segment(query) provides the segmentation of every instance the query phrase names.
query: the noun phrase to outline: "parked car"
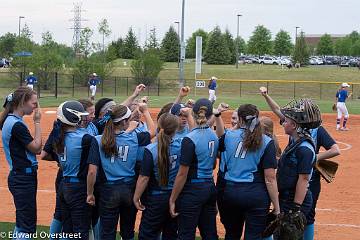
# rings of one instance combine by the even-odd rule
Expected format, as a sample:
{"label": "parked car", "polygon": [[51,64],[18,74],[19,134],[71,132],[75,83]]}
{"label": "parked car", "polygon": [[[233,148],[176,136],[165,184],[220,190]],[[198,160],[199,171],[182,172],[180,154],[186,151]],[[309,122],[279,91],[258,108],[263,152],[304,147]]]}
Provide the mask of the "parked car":
{"label": "parked car", "polygon": [[343,60],[340,64],[339,66],[342,67],[350,67],[349,61]]}
{"label": "parked car", "polygon": [[259,60],[259,64],[278,64],[278,63],[277,59],[269,56],[264,56],[266,57],[260,57]]}

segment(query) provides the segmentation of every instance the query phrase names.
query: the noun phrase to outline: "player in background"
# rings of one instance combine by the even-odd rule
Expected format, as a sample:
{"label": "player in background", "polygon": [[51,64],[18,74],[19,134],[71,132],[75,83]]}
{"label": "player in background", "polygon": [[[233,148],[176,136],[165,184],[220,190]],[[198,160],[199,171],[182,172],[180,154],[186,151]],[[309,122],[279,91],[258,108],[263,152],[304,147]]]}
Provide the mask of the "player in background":
{"label": "player in background", "polygon": [[96,92],[97,88],[97,85],[101,82],[96,73],[93,73],[88,81],[89,88],[91,92],[91,100],[94,101],[95,99]]}
{"label": "player in background", "polygon": [[37,84],[37,78],[35,77],[33,72],[29,72],[29,74],[25,79],[25,81],[27,85],[27,87],[31,88],[33,90],[35,84]]}
{"label": "player in background", "polygon": [[213,76],[214,77],[211,77],[208,85],[209,93],[209,100],[213,105],[217,98],[216,96],[217,82],[217,78]]}
{"label": "player in background", "polygon": [[[346,105],[346,101],[352,94],[353,93],[349,93],[348,88],[351,86],[347,83],[343,83],[342,82],[341,87],[338,91],[337,90],[336,97],[337,117],[336,130],[347,131],[348,131],[348,128],[346,126],[349,116],[349,114]],[[344,115],[344,117],[342,127],[340,127],[341,120],[343,115]]]}

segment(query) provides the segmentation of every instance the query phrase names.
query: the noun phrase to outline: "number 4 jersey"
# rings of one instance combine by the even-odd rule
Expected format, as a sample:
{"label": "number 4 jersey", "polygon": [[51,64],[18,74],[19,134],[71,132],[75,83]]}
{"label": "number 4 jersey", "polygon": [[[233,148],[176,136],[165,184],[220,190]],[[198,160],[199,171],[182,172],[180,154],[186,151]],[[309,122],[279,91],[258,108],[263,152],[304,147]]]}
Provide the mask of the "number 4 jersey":
{"label": "number 4 jersey", "polygon": [[100,157],[93,157],[94,161],[89,163],[98,166],[100,170],[99,173],[100,181],[132,180],[135,175],[135,166],[140,146],[145,146],[151,143],[150,135],[149,132],[145,132],[137,133],[134,131],[130,133],[122,132],[115,135],[116,141],[116,145],[118,152],[118,156],[107,156],[103,150],[101,143],[102,135],[96,136],[96,142],[92,145],[90,154],[94,156],[98,155]]}

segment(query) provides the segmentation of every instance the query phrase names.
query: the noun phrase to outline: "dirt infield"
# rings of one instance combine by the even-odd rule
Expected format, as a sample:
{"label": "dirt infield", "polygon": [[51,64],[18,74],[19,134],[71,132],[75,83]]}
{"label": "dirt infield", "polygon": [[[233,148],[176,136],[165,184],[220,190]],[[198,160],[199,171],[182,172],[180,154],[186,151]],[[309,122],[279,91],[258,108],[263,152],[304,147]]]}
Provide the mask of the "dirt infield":
{"label": "dirt infield", "polygon": [[[341,164],[334,183],[327,184],[322,180],[322,192],[318,204],[315,231],[315,239],[325,239],[329,240],[348,239],[360,239],[360,189],[358,186],[358,180],[360,169],[360,151],[357,147],[360,143],[360,139],[357,135],[360,131],[360,116],[350,116],[348,124],[351,131],[345,132],[335,131],[335,126],[336,116],[333,114],[327,114],[322,116],[325,127],[337,141],[342,151],[342,155],[335,159]],[[54,185],[57,169],[57,165],[53,162],[40,161],[38,175],[38,193],[37,197],[38,215],[38,224],[45,225],[50,225],[54,210],[55,198]],[[0,221],[11,222],[15,222],[15,210],[11,195],[8,190],[7,183],[8,167],[1,144],[0,155],[0,199],[1,203],[0,212]],[[54,109],[43,109],[42,130],[43,142],[45,142],[50,131],[55,117]],[[287,136],[285,136],[280,125],[275,124],[275,131],[278,136],[282,150],[287,142]],[[223,237],[224,231],[222,225],[218,220],[218,227],[219,235]],[[263,112],[262,115],[270,116],[277,124],[278,120],[270,112]],[[226,124],[230,123],[230,112],[223,114]],[[29,117],[25,117],[25,120],[32,129],[32,119]],[[151,109],[152,116],[155,117],[159,109]],[[138,229],[138,223],[136,229]]]}

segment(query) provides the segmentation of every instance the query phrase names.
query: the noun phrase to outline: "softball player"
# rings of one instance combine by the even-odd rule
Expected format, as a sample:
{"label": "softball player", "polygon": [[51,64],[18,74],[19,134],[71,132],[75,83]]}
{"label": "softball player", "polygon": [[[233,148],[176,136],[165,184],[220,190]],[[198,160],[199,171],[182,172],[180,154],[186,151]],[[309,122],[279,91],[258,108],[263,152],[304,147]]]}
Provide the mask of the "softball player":
{"label": "softball player", "polygon": [[[25,87],[20,87],[13,93],[8,95],[3,106],[5,110],[1,113],[0,120],[0,128],[2,131],[2,142],[5,154],[10,170],[8,177],[8,186],[13,198],[16,210],[16,223],[14,233],[36,233],[37,209],[36,204],[37,182],[37,173],[38,163],[35,154],[40,153],[42,144],[40,125],[41,115],[38,104],[37,94],[31,88]],[[23,119],[24,115],[30,115],[34,112],[33,118],[35,130],[35,137],[33,138],[30,133],[28,128]]]}
{"label": "softball player", "polygon": [[66,101],[59,106],[57,112],[57,119],[61,122],[60,133],[54,144],[54,148],[59,160],[63,173],[63,178],[59,190],[60,194],[62,222],[63,226],[63,232],[68,233],[80,233],[82,238],[88,239],[90,226],[90,209],[86,202],[86,180],[88,169],[88,159],[93,157],[89,155],[91,142],[95,141],[94,137],[88,134],[81,126],[81,122],[86,119],[87,113],[79,102],[75,101]]}
{"label": "softball player", "polygon": [[212,105],[216,100],[217,99],[215,94],[216,94],[217,82],[216,84],[217,78],[213,76],[210,80],[208,85],[209,93],[209,100],[211,101]]}
{"label": "softball player", "polygon": [[[315,151],[317,155],[316,158],[318,160],[329,159],[334,157],[340,154],[340,150],[334,139],[330,135],[322,125],[317,128],[310,130],[310,134],[313,141],[316,147]],[[319,172],[314,168],[312,176],[309,185],[309,189],[311,190],[313,202],[311,210],[307,220],[307,226],[305,230],[304,236],[304,240],[309,240],[314,239],[314,232],[315,212],[317,201],[319,197],[321,189],[320,176]],[[267,93],[266,88],[263,88],[262,94],[265,98],[269,106],[272,110],[279,118],[281,123],[285,121],[285,117],[281,111],[279,106]],[[320,147],[323,147],[326,151],[319,153]]]}
{"label": "softball player", "polygon": [[[342,83],[341,85],[341,89],[337,91],[336,96],[337,117],[337,121],[336,130],[347,131],[348,131],[348,128],[346,126],[347,121],[349,117],[349,114],[345,103],[347,99],[347,98],[351,96],[351,92],[349,95],[348,88],[350,85],[346,83]],[[341,129],[340,127],[341,119],[344,114],[344,116],[343,123]]]}
{"label": "softball player", "polygon": [[220,200],[221,221],[224,225],[226,232],[225,239],[240,239],[243,231],[243,227],[245,222],[245,239],[262,239],[261,234],[266,229],[266,219],[271,200],[274,207],[274,214],[279,214],[280,210],[278,196],[278,192],[275,174],[275,170],[277,165],[275,144],[273,140],[262,133],[262,128],[258,118],[259,112],[255,106],[250,104],[240,105],[238,109],[239,129],[224,131],[223,121],[216,114],[217,135],[221,137],[219,141],[219,151],[223,154],[221,159],[224,164],[224,189],[219,193],[218,200]]}
{"label": "softball player", "polygon": [[86,121],[82,121],[84,122],[84,126],[83,126],[90,135],[94,136],[99,135],[98,129],[97,128],[93,122],[93,121],[95,117],[95,107],[93,103],[90,100],[86,99],[79,99],[78,101],[82,104],[85,110],[88,114]]}
{"label": "softball player", "polygon": [[189,110],[191,109],[189,108],[188,108],[183,104],[179,103],[181,104],[175,104],[171,107],[170,112],[172,114],[178,117],[179,125],[179,127],[174,137],[176,139],[178,138],[182,140],[190,131],[193,127],[194,129],[194,122]]}
{"label": "softball player", "polygon": [[[169,202],[170,206],[170,212],[173,217],[178,215],[179,232],[179,239],[186,240],[195,239],[195,235],[196,227],[198,226],[202,238],[207,240],[212,239],[217,239],[216,220],[216,191],[213,178],[213,166],[214,168],[218,147],[218,139],[213,131],[208,127],[207,122],[212,114],[212,103],[207,99],[200,99],[194,104],[193,111],[193,115],[197,126],[182,140],[181,147],[180,167],[178,172]],[[175,201],[177,206],[177,211],[175,208]]]}
{"label": "softball player", "polygon": [[138,147],[148,145],[155,132],[155,126],[147,109],[146,104],[140,104],[139,108],[145,117],[149,132],[136,133],[135,131],[129,132],[125,132],[129,125],[129,119],[132,113],[128,107],[121,105],[114,106],[107,116],[104,133],[96,137],[97,142],[93,142],[90,155],[93,156],[90,163],[88,178],[88,193],[87,202],[93,206],[95,202],[95,198],[93,194],[93,187],[95,183],[97,171],[99,169],[98,173],[100,194],[99,205],[100,211],[101,239],[116,239],[116,234],[117,224],[120,215],[120,233],[123,240],[134,239],[134,222],[128,216],[132,214],[133,201],[132,201],[135,188],[135,166],[137,158]]}
{"label": "softball player", "polygon": [[34,76],[33,72],[30,72],[28,76],[26,77],[25,81],[27,85],[27,87],[31,88],[32,91],[34,87],[34,84],[38,83],[37,82],[37,78]]}
{"label": "softball player", "polygon": [[91,77],[88,82],[89,88],[91,92],[91,100],[94,100],[95,98],[96,91],[98,83],[99,84],[100,84],[100,80],[97,75],[96,73],[93,73]]}
{"label": "softball player", "polygon": [[[148,240],[157,240],[160,233],[162,232],[162,240],[177,240],[177,219],[170,216],[169,207],[169,200],[171,192],[179,166],[181,139],[174,139],[175,133],[179,125],[177,117],[165,112],[159,119],[158,124],[160,130],[157,136],[157,141],[147,146],[145,150],[140,175],[137,184],[133,200],[137,209],[143,211],[139,231],[139,239]],[[144,203],[140,201],[142,195],[147,187],[148,187]]]}
{"label": "softball player", "polygon": [[276,150],[276,155],[277,159],[279,159],[281,155],[281,149],[279,145],[278,140],[274,132],[273,127],[274,129],[274,124],[270,117],[263,116],[259,118],[260,122],[261,125],[263,129],[263,133],[269,137],[274,140],[274,142]]}
{"label": "softball player", "polygon": [[[321,122],[321,115],[318,107],[310,99],[302,99],[299,101],[294,101],[287,104],[281,111],[285,118],[283,125],[285,133],[291,137],[288,145],[285,149],[279,161],[277,175],[279,191],[280,207],[282,212],[286,214],[298,214],[298,217],[301,217],[300,211],[306,219],[305,223],[310,221],[310,214],[313,204],[312,193],[308,188],[313,170],[313,166],[316,158],[315,146],[309,132],[310,129],[314,129],[320,126]],[[280,239],[282,239],[280,234]]]}

